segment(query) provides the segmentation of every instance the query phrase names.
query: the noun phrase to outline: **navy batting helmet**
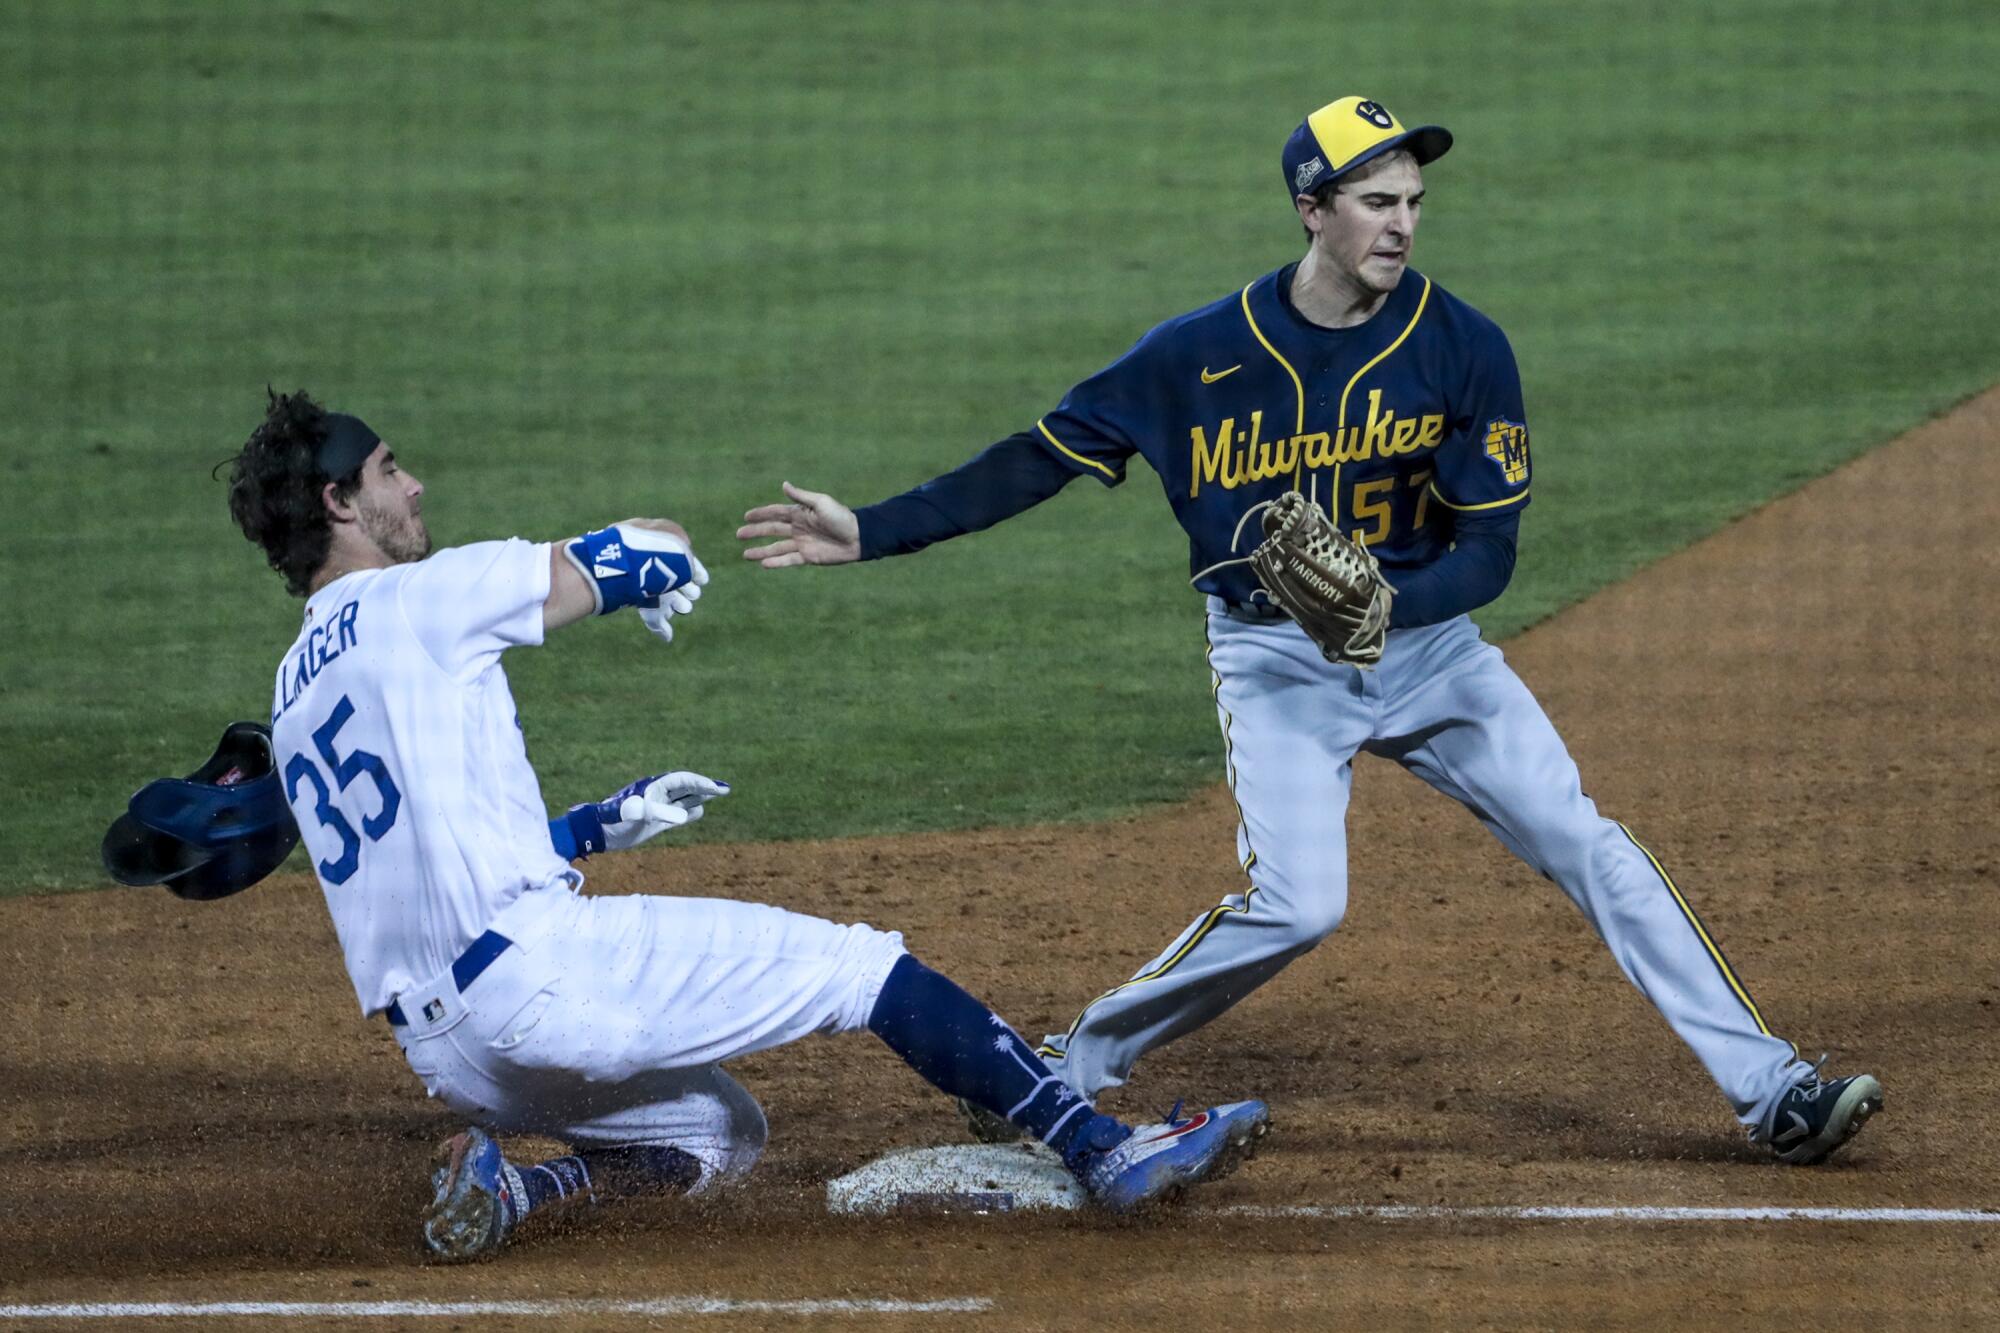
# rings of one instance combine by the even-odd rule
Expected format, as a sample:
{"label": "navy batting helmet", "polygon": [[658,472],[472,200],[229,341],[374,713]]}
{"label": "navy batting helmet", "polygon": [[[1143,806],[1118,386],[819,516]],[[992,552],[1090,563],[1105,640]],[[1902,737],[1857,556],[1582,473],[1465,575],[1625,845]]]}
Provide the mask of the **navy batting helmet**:
{"label": "navy batting helmet", "polygon": [[270,874],[289,854],[300,838],[277,772],[269,727],[253,722],[236,722],[227,727],[213,757],[185,779],[167,778],[149,783],[132,796],[126,813],[113,822],[102,843],[102,861],[114,879],[131,886],[161,884],[180,897],[195,900],[217,899],[244,890]]}

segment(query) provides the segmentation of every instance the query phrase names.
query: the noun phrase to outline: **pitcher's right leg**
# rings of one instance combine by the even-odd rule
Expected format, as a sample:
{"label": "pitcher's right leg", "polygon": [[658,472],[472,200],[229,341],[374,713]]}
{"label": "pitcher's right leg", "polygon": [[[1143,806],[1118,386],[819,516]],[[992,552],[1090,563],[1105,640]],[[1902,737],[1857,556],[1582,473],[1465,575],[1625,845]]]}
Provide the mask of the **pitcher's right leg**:
{"label": "pitcher's right leg", "polygon": [[1134,976],[1088,1004],[1065,1034],[1049,1036],[1040,1052],[1069,1084],[1088,1098],[1124,1082],[1139,1057],[1219,1016],[1339,926],[1346,906],[1345,813],[1350,793],[1352,757],[1371,732],[1373,708],[1358,670],[1331,665],[1291,622],[1249,623],[1212,612],[1209,618],[1210,659],[1229,782],[1239,813],[1237,852],[1250,886],[1205,912]]}

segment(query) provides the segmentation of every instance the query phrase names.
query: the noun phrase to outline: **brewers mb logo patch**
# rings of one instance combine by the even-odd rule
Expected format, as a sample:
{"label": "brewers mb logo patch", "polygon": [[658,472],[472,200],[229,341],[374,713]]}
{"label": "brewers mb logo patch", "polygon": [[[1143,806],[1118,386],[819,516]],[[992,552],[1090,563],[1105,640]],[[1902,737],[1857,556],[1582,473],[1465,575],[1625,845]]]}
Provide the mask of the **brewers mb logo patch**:
{"label": "brewers mb logo patch", "polygon": [[1529,457],[1528,434],[1525,424],[1498,418],[1489,423],[1486,431],[1484,449],[1485,455],[1501,469],[1507,484],[1517,486],[1527,480],[1529,473]]}

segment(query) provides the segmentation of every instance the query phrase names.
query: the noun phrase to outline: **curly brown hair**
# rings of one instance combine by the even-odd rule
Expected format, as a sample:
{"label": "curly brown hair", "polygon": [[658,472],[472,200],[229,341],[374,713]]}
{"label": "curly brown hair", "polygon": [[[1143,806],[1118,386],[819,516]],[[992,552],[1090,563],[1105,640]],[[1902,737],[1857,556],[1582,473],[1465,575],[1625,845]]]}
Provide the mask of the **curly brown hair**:
{"label": "curly brown hair", "polygon": [[336,484],[336,499],[346,500],[360,485],[360,467],[341,479],[324,474],[317,461],[317,450],[327,437],[326,411],[302,390],[285,396],[267,388],[268,404],[265,418],[229,465],[229,510],[244,535],[263,550],[272,568],[284,576],[289,593],[303,597],[308,593],[312,577],[327,560],[333,528],[321,496],[328,482]]}

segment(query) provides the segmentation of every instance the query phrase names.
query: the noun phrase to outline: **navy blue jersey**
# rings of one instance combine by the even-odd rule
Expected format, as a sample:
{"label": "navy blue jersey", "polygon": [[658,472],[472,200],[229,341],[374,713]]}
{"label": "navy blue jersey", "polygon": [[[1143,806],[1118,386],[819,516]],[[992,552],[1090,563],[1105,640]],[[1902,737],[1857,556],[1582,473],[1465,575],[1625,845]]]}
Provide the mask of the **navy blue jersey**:
{"label": "navy blue jersey", "polygon": [[1361,325],[1335,331],[1310,323],[1291,306],[1288,292],[1295,265],[1287,265],[1223,300],[1158,325],[1115,363],[1074,387],[1035,432],[1070,471],[1116,486],[1134,453],[1152,465],[1191,544],[1190,570],[1200,590],[1243,603],[1261,590],[1247,564],[1210,568],[1250,553],[1263,534],[1253,519],[1231,543],[1248,506],[1295,488],[1317,498],[1343,531],[1370,547],[1390,575],[1431,564],[1450,547],[1458,514],[1497,513],[1526,506],[1530,480],[1528,436],[1518,372],[1510,346],[1497,324],[1411,269],[1373,317]]}

